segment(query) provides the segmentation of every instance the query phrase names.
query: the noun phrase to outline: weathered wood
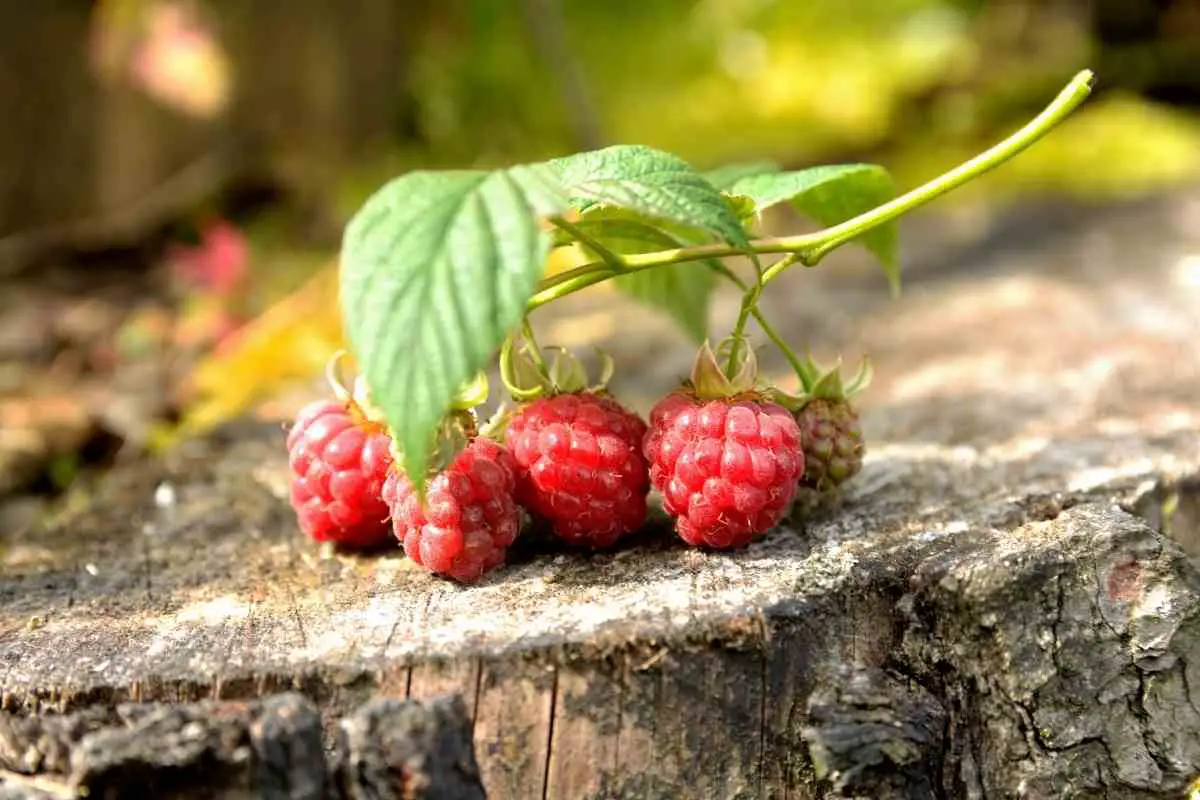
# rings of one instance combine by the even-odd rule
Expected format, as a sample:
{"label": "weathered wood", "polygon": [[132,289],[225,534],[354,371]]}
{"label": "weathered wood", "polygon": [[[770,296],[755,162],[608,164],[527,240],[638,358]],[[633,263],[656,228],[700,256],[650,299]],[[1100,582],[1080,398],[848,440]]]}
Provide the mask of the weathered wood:
{"label": "weathered wood", "polygon": [[413,699],[420,700],[452,693],[460,693],[473,720],[479,695],[480,663],[475,660],[460,660],[458,661],[424,661],[413,665],[408,675],[407,696]]}
{"label": "weathered wood", "polygon": [[476,800],[485,797],[471,741],[470,725],[466,707],[458,697],[450,701],[435,701],[426,707],[410,701],[376,700],[341,722],[340,744],[335,771],[338,787],[345,800],[374,800],[380,798],[427,798],[431,800]]}
{"label": "weathered wood", "polygon": [[475,713],[475,741],[480,755],[485,784],[493,795],[503,797],[536,797],[542,795],[552,729],[556,682],[555,665],[517,659],[485,659],[480,666],[479,690]]}
{"label": "weathered wood", "polygon": [[873,668],[841,668],[831,681],[810,697],[808,710],[811,726],[804,731],[817,774],[830,780],[836,792],[881,799],[936,796],[941,776],[945,711],[933,696],[914,683]]}
{"label": "weathered wood", "polygon": [[549,797],[588,797],[603,796],[612,790],[620,762],[617,735],[620,730],[622,704],[620,676],[611,663],[596,663],[583,670],[568,663],[557,668],[555,699],[545,786],[545,794]]}
{"label": "weathered wood", "polygon": [[[1191,260],[1200,243],[1178,197],[1065,231],[1051,249],[982,263],[971,279],[916,269],[906,298],[891,305],[850,277],[807,272],[805,290],[772,294],[795,304],[788,323],[799,341],[822,323],[834,296],[863,320],[843,349],[873,353],[879,381],[867,395],[868,464],[840,501],[819,508],[741,553],[691,552],[654,529],[615,554],[526,556],[473,588],[431,579],[397,555],[324,557],[298,535],[288,506],[281,432],[247,424],[180,448],[161,464],[117,469],[92,506],[36,537],[4,540],[0,592],[0,684],[5,708],[20,715],[115,705],[126,700],[246,699],[293,688],[314,699],[332,734],[339,718],[378,692],[394,699],[458,693],[471,714],[479,768],[490,797],[739,797],[912,796],[927,785],[944,797],[1179,797],[1200,767],[1200,579],[1190,555],[1200,477],[1199,279]],[[636,336],[603,343],[633,372],[621,374],[632,398],[661,392],[674,375],[641,370]],[[1177,513],[1164,513],[1163,500],[1178,493]]]}
{"label": "weathered wood", "polygon": [[163,105],[127,80],[102,81],[94,66],[93,3],[42,3],[19,0],[0,4],[0,61],[23,65],[20,73],[0,75],[0,160],[8,170],[0,189],[0,276],[24,269],[62,251],[138,246],[159,229],[233,187],[267,181],[290,190],[318,213],[319,196],[348,161],[383,146],[412,100],[406,97],[403,80],[413,35],[428,21],[430,9],[420,2],[326,2],[257,0],[213,6],[212,25],[236,79],[227,109],[216,119],[196,119]]}
{"label": "weathered wood", "polygon": [[294,800],[416,798],[470,800],[484,796],[470,738],[470,725],[462,701],[441,699],[427,704],[392,700],[374,700],[341,721],[332,760],[326,759],[319,710],[300,694],[284,694],[249,703],[207,701],[194,705],[128,704],[113,708],[94,708],[64,716],[16,718],[0,713],[0,790],[16,797],[64,797],[285,798]]}

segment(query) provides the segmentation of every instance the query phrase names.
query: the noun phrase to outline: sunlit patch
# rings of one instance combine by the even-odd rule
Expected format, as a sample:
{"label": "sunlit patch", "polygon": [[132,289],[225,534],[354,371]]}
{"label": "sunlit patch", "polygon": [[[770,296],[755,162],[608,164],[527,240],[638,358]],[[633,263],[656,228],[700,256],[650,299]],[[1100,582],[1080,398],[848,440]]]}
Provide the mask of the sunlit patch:
{"label": "sunlit patch", "polygon": [[229,102],[231,79],[229,61],[211,26],[188,4],[171,0],[104,0],[95,11],[90,52],[94,67],[103,78],[129,82],[157,101],[191,116],[210,119],[222,112]]}
{"label": "sunlit patch", "polygon": [[175,622],[191,622],[209,625],[219,624],[236,619],[242,619],[248,616],[250,612],[250,606],[234,595],[226,595],[209,600],[197,602],[184,607],[175,616]]}
{"label": "sunlit patch", "polygon": [[720,49],[719,59],[722,67],[727,74],[736,79],[752,76],[766,68],[769,62],[769,53],[766,39],[757,31],[742,29],[734,31],[727,35]]}
{"label": "sunlit patch", "polygon": [[1077,492],[1091,491],[1115,484],[1127,479],[1140,477],[1153,472],[1155,466],[1149,458],[1139,458],[1117,467],[1094,467],[1086,468],[1074,474],[1068,484],[1068,491]]}
{"label": "sunlit patch", "polygon": [[1200,253],[1188,255],[1180,259],[1173,269],[1173,277],[1175,282],[1182,286],[1193,289],[1200,289]]}

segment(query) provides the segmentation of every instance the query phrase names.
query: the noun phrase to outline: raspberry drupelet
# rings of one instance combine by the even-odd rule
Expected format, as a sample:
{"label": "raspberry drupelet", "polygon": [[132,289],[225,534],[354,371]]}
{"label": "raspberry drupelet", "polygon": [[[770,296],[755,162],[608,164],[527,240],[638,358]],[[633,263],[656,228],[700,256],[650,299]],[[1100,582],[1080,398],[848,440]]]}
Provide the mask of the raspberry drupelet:
{"label": "raspberry drupelet", "polygon": [[311,403],[300,412],[287,437],[291,474],[290,499],[301,529],[314,540],[334,542],[347,548],[369,548],[385,543],[389,539],[388,508],[382,498],[382,488],[391,462],[389,437],[381,424],[368,420],[354,401],[349,399],[342,401],[324,400]]}
{"label": "raspberry drupelet", "polygon": [[506,438],[519,469],[518,497],[531,512],[548,521],[554,534],[570,544],[595,548],[606,548],[643,525],[647,514],[648,473],[640,446],[647,427],[643,420],[607,395],[591,391],[578,391],[539,398],[522,407],[507,426]]}
{"label": "raspberry drupelet", "polygon": [[504,563],[507,550],[520,532],[521,515],[514,496],[516,485],[516,466],[508,450],[490,439],[479,437],[472,440],[455,458],[452,463],[429,481],[423,508],[409,479],[395,469],[390,471],[383,489],[383,495],[390,510],[395,535],[402,543],[408,557],[430,572],[451,578],[461,583],[472,583]]}
{"label": "raspberry drupelet", "polygon": [[780,522],[794,496],[798,479],[804,472],[804,458],[800,448],[800,431],[792,414],[780,405],[758,399],[721,398],[705,400],[686,392],[677,392],[663,399],[652,412],[643,450],[650,464],[651,484],[663,494],[664,509],[676,519],[676,531],[690,545],[724,549],[743,547]]}
{"label": "raspberry drupelet", "polygon": [[823,493],[839,488],[861,471],[864,461],[864,439],[858,414],[847,399],[819,397],[810,401],[795,415],[801,431],[802,445],[806,458],[806,471],[800,485]]}

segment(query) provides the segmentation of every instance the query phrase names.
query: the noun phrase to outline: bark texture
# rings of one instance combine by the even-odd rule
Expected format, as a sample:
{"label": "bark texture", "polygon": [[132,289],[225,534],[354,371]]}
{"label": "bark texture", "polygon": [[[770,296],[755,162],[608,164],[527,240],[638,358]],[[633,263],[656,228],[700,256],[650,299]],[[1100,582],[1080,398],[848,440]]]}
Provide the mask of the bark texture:
{"label": "bark texture", "polygon": [[327,760],[320,714],[308,699],[290,692],[251,702],[207,701],[194,704],[125,704],[112,708],[95,708],[61,716],[20,718],[0,715],[0,797],[27,798],[63,797],[284,798],[291,800],[356,800],[360,798],[452,798],[462,800],[484,797],[470,740],[470,726],[460,699],[440,699],[427,704],[388,700],[373,701],[341,721],[339,744]]}

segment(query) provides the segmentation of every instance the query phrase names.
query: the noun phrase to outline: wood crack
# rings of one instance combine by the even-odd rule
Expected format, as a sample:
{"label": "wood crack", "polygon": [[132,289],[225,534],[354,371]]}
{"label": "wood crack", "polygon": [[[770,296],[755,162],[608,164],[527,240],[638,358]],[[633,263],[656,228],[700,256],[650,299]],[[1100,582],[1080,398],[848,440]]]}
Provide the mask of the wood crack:
{"label": "wood crack", "polygon": [[556,665],[553,670],[553,674],[549,698],[549,717],[547,728],[545,762],[543,766],[542,795],[543,800],[547,800],[549,790],[551,763],[554,757],[554,738],[557,709],[559,674],[559,669]]}

